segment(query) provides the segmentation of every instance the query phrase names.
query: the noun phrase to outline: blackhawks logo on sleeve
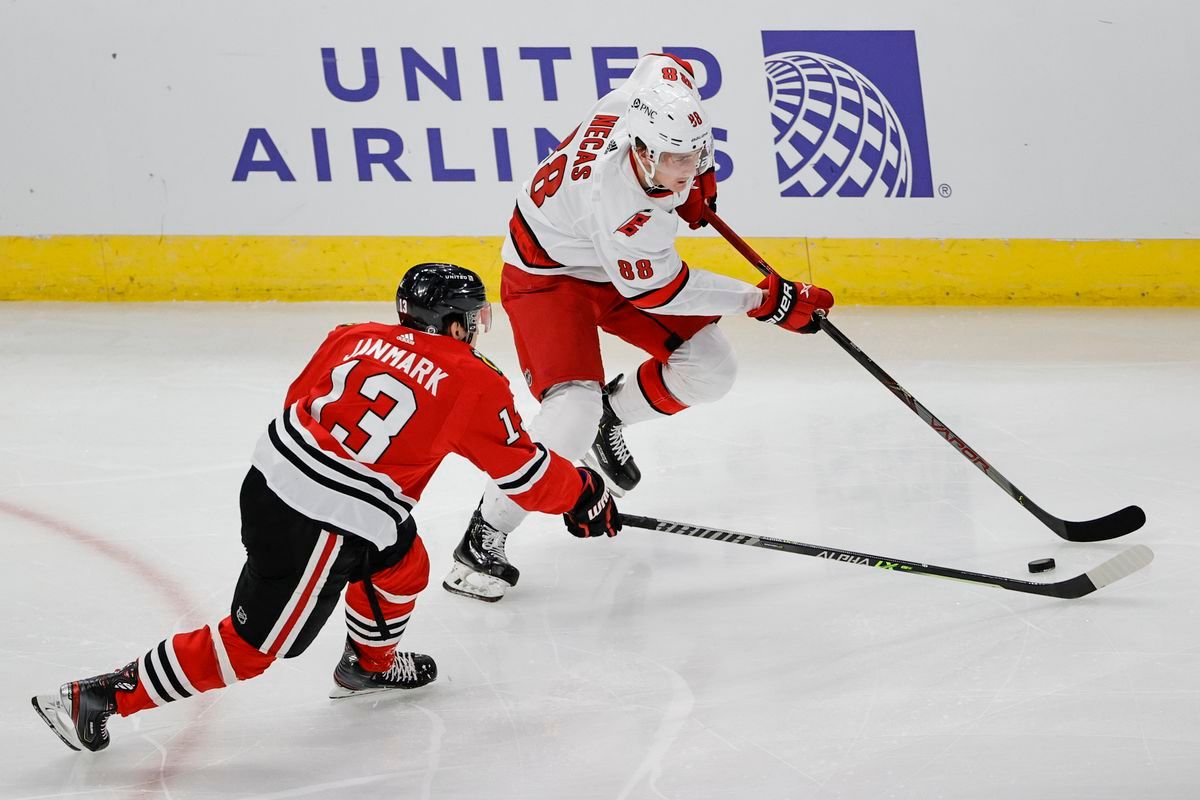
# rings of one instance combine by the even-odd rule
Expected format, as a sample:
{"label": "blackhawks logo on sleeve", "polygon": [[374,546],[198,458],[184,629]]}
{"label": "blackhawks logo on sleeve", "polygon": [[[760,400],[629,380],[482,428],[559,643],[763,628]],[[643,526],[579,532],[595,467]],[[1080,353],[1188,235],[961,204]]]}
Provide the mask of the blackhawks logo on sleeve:
{"label": "blackhawks logo on sleeve", "polygon": [[471,353],[477,358],[498,374],[503,376],[503,373],[497,365],[488,358],[473,348],[471,348]]}

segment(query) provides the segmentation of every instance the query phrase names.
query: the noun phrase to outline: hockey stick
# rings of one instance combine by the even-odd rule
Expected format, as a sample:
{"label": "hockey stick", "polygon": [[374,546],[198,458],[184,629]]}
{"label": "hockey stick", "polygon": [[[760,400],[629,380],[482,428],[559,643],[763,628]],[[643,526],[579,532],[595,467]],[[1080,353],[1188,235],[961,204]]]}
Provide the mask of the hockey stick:
{"label": "hockey stick", "polygon": [[1126,549],[1085,573],[1055,583],[1040,583],[998,576],[833,548],[765,537],[622,513],[620,519],[623,525],[792,553],[893,571],[927,575],[975,584],[992,586],[1012,591],[1066,599],[1077,599],[1115,582],[1150,564],[1155,556],[1149,547],[1140,544]]}
{"label": "hockey stick", "polygon": [[[1100,518],[1082,521],[1064,520],[1044,510],[1013,484],[879,366],[831,322],[822,310],[813,313],[824,332],[928,425],[1005,492],[1061,538],[1074,542],[1092,542],[1113,539],[1135,531],[1144,525],[1147,516],[1139,506],[1131,505]],[[776,274],[772,267],[710,209],[704,208],[705,219],[736,249],[764,275]]]}

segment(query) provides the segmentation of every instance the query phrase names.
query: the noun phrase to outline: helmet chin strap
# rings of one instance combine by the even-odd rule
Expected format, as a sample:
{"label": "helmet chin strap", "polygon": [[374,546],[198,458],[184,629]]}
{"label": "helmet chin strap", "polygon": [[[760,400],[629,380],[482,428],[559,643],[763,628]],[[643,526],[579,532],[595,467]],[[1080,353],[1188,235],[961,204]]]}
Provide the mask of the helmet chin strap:
{"label": "helmet chin strap", "polygon": [[[655,177],[657,164],[657,154],[652,161],[652,167],[648,172],[642,161],[642,157],[638,152],[635,145],[634,152],[634,160],[638,171],[644,182],[648,184],[647,190],[666,190],[666,187],[655,181]],[[649,148],[646,148],[646,153],[650,152]]]}

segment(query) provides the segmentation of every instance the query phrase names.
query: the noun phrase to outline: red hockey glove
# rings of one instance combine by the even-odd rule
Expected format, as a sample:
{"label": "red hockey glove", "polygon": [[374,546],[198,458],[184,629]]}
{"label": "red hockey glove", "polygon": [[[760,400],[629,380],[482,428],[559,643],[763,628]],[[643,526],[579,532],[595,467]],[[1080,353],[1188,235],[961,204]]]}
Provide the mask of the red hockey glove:
{"label": "red hockey glove", "polygon": [[692,230],[708,225],[707,221],[703,219],[703,208],[706,204],[712,210],[716,210],[717,183],[714,169],[710,169],[694,179],[692,188],[686,201],[676,208],[679,217],[688,223]]}
{"label": "red hockey glove", "polygon": [[562,516],[569,532],[580,539],[606,535],[613,538],[622,528],[616,507],[601,477],[589,467],[577,467],[584,486],[574,507]]}
{"label": "red hockey glove", "polygon": [[816,333],[819,329],[819,323],[811,316],[816,309],[829,310],[834,304],[833,295],[827,290],[808,283],[787,281],[772,273],[757,285],[767,291],[766,299],[760,306],[748,312],[749,316],[757,320],[778,325],[789,331],[804,333]]}

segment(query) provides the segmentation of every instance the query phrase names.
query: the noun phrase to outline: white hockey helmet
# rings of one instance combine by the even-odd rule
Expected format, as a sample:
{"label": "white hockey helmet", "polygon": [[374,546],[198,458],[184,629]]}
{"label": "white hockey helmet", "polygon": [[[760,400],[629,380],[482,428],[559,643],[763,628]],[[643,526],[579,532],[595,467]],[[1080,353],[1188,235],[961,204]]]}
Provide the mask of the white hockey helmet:
{"label": "white hockey helmet", "polygon": [[648,176],[652,181],[661,153],[690,153],[699,151],[699,163],[697,174],[707,171],[713,164],[713,142],[712,129],[707,113],[701,106],[696,94],[680,85],[665,82],[641,88],[634,93],[626,112],[627,127],[635,145],[639,141],[647,148],[652,170]]}

